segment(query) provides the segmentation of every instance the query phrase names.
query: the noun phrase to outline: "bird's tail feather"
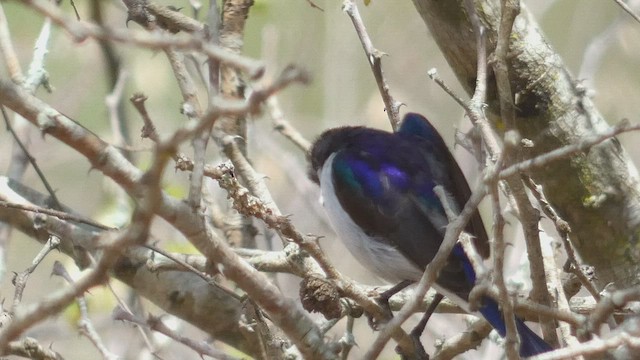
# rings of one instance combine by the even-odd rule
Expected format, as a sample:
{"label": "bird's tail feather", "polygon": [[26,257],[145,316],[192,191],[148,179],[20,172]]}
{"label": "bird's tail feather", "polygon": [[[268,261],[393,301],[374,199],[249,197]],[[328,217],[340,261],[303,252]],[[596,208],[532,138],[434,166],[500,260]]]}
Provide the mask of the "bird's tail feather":
{"label": "bird's tail feather", "polygon": [[520,319],[516,317],[516,326],[520,339],[521,344],[520,347],[520,355],[524,357],[534,356],[535,355],[553,350],[553,348],[534,332]]}
{"label": "bird's tail feather", "polygon": [[[516,326],[520,339],[520,356],[527,357],[553,350],[554,349],[528,327],[522,320],[516,317]],[[506,334],[506,325],[498,305],[493,299],[485,297],[483,300],[483,304],[479,311],[485,318],[496,330],[503,338]]]}

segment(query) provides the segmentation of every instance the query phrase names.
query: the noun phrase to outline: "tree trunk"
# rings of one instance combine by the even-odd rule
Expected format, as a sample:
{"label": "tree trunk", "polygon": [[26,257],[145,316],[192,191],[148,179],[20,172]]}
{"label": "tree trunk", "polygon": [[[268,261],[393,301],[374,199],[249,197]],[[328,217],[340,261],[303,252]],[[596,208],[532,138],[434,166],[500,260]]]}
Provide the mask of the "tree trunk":
{"label": "tree trunk", "polygon": [[[584,262],[595,267],[600,287],[612,282],[621,288],[637,284],[640,278],[640,253],[638,246],[640,223],[640,195],[637,171],[617,139],[611,139],[574,157],[554,162],[542,168],[528,173],[537,183],[541,184],[549,201],[572,228],[571,241]],[[573,143],[609,128],[606,122],[546,40],[534,19],[523,4],[520,14],[515,21],[510,39],[508,62],[511,87],[515,98],[516,114],[514,125],[522,137],[533,141],[534,147],[520,149],[519,158],[527,159]],[[459,80],[469,94],[474,91],[476,76],[476,49],[474,32],[464,7],[464,0],[437,1],[433,0],[413,0],[414,4]],[[499,0],[476,1],[478,17],[486,28],[488,52],[492,52],[496,44],[501,12]],[[499,116],[500,112],[493,73],[489,70],[487,114],[495,129],[506,128]]]}

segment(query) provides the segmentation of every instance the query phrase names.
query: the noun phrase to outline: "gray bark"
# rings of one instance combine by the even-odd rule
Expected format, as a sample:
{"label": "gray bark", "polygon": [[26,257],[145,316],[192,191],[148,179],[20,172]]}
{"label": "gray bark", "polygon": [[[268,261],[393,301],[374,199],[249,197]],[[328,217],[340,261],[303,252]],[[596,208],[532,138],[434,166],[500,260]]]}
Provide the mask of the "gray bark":
{"label": "gray bark", "polygon": [[[149,270],[144,259],[150,257],[149,250],[138,247],[127,250],[113,268],[113,276],[133,288],[140,294],[168,313],[175,315],[201,329],[215,339],[230,344],[248,354],[258,354],[258,342],[255,332],[242,331],[240,325],[244,304],[224,291],[207,283],[195,274],[183,271],[164,271],[156,273]],[[95,251],[95,244],[102,231],[89,225],[75,224],[49,216],[38,215],[25,211],[21,211],[0,206],[0,221],[3,221],[44,244],[52,232],[61,238],[60,250],[73,258],[80,267],[87,265],[80,249]],[[28,187],[4,177],[0,178],[0,200],[15,202],[28,201],[37,206],[46,207],[48,197]],[[71,209],[66,208],[66,212],[73,213]],[[6,187],[1,184],[6,183]]]}
{"label": "gray bark", "polygon": [[[572,228],[571,241],[585,263],[595,266],[600,287],[612,282],[621,287],[627,287],[640,282],[640,254],[638,247],[640,224],[640,190],[637,171],[617,139],[611,139],[577,156],[559,161],[527,174],[544,187],[544,192],[549,201]],[[515,22],[510,40],[509,62],[510,80],[516,107],[515,127],[523,137],[534,141],[534,147],[520,149],[520,159],[526,159],[548,152],[561,146],[579,142],[585,137],[606,129],[608,124],[566,68],[559,56],[547,42],[537,24],[523,5],[522,10]],[[469,94],[474,91],[476,72],[476,49],[474,33],[465,10],[463,0],[438,1],[434,0],[413,0],[414,4],[459,80]],[[489,53],[495,47],[500,19],[500,0],[475,1],[478,14],[487,31]],[[497,130],[506,128],[499,116],[500,112],[494,76],[490,71],[487,114]]]}

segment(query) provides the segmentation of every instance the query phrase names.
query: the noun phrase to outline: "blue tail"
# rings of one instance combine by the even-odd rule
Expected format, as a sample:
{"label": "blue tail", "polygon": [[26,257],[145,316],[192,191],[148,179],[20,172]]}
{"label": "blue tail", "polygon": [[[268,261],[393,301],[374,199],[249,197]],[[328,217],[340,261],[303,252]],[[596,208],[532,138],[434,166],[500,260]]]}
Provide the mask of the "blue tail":
{"label": "blue tail", "polygon": [[[522,320],[516,317],[516,325],[517,331],[520,337],[520,356],[527,357],[553,350],[554,349],[528,327]],[[485,318],[496,330],[503,338],[506,334],[506,325],[497,303],[492,299],[485,296],[482,300],[483,304],[479,311]]]}
{"label": "blue tail", "polygon": [[[535,355],[553,350],[554,349],[529,328],[526,325],[522,320],[515,317],[517,331],[520,337],[520,356],[527,357]],[[506,325],[504,321],[503,316],[496,301],[488,297],[482,297],[482,305],[478,310],[503,338],[506,334]],[[473,286],[476,280],[475,273],[472,266],[461,245],[457,243],[452,252],[455,257],[462,262],[464,272],[468,282]]]}
{"label": "blue tail", "polygon": [[516,324],[517,330],[521,340],[520,355],[523,357],[527,357],[554,350],[553,348],[535,333],[520,319],[516,317]]}

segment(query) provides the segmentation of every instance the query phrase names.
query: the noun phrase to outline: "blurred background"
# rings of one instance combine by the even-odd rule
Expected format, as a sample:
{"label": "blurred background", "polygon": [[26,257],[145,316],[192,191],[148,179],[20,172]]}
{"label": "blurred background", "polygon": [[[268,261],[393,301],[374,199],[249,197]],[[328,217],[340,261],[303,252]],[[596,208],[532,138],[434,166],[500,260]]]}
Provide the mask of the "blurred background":
{"label": "blurred background", "polygon": [[[314,8],[305,0],[256,0],[247,22],[244,51],[247,56],[264,60],[268,77],[273,77],[289,63],[305,67],[314,76],[309,86],[293,85],[278,95],[284,116],[310,141],[325,129],[342,125],[365,125],[389,130],[390,126],[372,74],[350,19],[341,10],[341,1],[313,0],[323,11]],[[571,72],[589,88],[597,106],[611,125],[626,117],[637,123],[640,110],[640,27],[612,1],[590,0],[537,0],[525,2]],[[448,143],[453,147],[455,129],[469,129],[469,121],[463,118],[462,109],[427,76],[428,69],[436,68],[445,82],[464,98],[464,94],[410,1],[372,0],[368,7],[358,0],[360,11],[374,46],[388,55],[383,58],[383,68],[393,97],[407,105],[400,110],[423,113],[434,123]],[[382,283],[368,274],[350,257],[332,232],[317,201],[318,189],[307,179],[304,154],[273,129],[272,119],[266,114],[250,120],[248,143],[249,156],[257,170],[264,175],[275,199],[284,214],[289,214],[300,232],[325,236],[321,243],[340,271],[358,281],[373,285]],[[53,92],[38,91],[39,97],[110,142],[116,141],[110,126],[104,97],[111,91],[103,57],[95,41],[74,42],[62,29],[54,28],[46,61]],[[84,158],[52,138],[31,130],[28,139],[34,156],[62,201],[80,213],[108,224],[122,225],[130,210],[113,185],[98,172],[92,171]],[[123,99],[135,161],[143,169],[148,162],[150,141],[140,138],[141,119],[127,100],[135,91],[148,95],[147,107],[160,132],[165,134],[187,121],[180,111],[182,99],[164,53],[115,43],[116,52],[128,73]],[[127,324],[113,324],[109,314],[116,303],[111,294],[101,289],[93,289],[89,295],[91,315],[108,347],[125,358],[145,358],[138,352],[140,335]],[[59,351],[69,359],[85,359],[99,356],[97,351],[76,332],[77,310],[69,309],[64,316],[44,322],[28,334]],[[43,21],[42,17],[18,2],[3,2],[15,47],[25,72],[31,59],[34,43]],[[15,231],[7,249],[8,261],[0,288],[0,298],[13,299],[12,273],[24,270],[40,249],[40,244]],[[33,274],[26,289],[24,301],[31,302],[63,285],[63,279],[48,276],[54,259],[64,261],[70,271],[75,266],[62,255],[53,253]],[[450,337],[465,327],[464,315],[435,315],[423,340],[428,352],[432,349],[434,339]],[[185,252],[193,251],[171,227],[157,220],[153,231],[163,247]],[[164,182],[165,190],[177,197],[186,197],[189,174],[169,171]],[[105,18],[110,26],[123,27],[127,18],[126,9],[119,1],[104,1]],[[356,322],[356,340],[359,345],[350,357],[357,360],[373,336],[364,318]],[[3,126],[0,132],[0,174],[6,174],[11,152],[11,138]],[[519,268],[522,251],[515,219],[506,236],[513,241],[511,265],[515,269]],[[456,147],[455,152],[472,184],[478,167],[466,151]],[[280,274],[276,281],[287,295],[297,299],[299,278]],[[637,134],[628,134],[620,138],[637,163],[640,158]],[[280,239],[274,239],[259,221],[254,221],[260,232],[260,247],[279,247]],[[462,358],[497,358],[501,352],[496,346],[488,345]],[[195,353],[176,348],[163,353],[163,358],[198,358]],[[39,190],[45,191],[33,170],[28,169],[23,182]],[[158,2],[177,7],[185,14],[193,14],[188,0],[162,1]],[[221,160],[217,145],[211,144],[208,149],[210,162],[217,165]],[[82,19],[90,19],[90,5],[78,1],[77,6]],[[211,193],[221,201],[225,198],[215,183],[208,183]],[[342,337],[345,325],[342,320],[330,336]],[[116,291],[127,297],[127,289],[113,281]],[[65,1],[61,6],[70,18],[74,12]],[[383,358],[396,358],[391,344]],[[0,68],[0,76],[7,79],[4,63]],[[194,338],[204,338],[203,334],[191,329]],[[201,21],[207,13],[204,7],[198,17]],[[186,145],[181,151],[190,155],[191,149]],[[147,305],[156,315],[162,312]],[[140,28],[131,21],[129,27]]]}

